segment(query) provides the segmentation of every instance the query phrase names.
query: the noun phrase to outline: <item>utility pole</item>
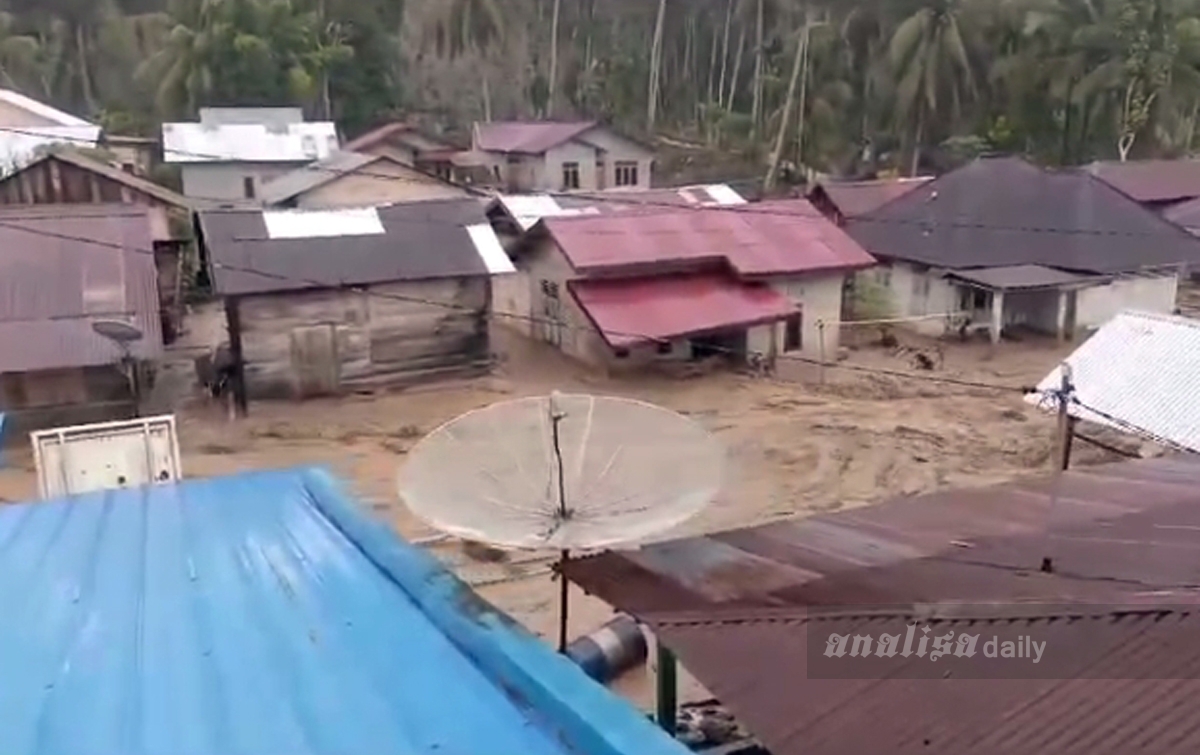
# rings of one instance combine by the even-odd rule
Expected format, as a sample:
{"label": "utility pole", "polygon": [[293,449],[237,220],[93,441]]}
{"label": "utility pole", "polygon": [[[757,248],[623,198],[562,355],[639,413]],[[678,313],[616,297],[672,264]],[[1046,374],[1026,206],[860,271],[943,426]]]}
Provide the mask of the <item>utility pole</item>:
{"label": "utility pole", "polygon": [[1046,524],[1046,544],[1040,570],[1045,573],[1054,573],[1053,559],[1049,544],[1055,510],[1060,496],[1062,477],[1069,467],[1075,420],[1071,416],[1069,410],[1074,390],[1072,368],[1066,361],[1060,367],[1061,382],[1057,395],[1058,403],[1057,426],[1054,458],[1054,475]]}

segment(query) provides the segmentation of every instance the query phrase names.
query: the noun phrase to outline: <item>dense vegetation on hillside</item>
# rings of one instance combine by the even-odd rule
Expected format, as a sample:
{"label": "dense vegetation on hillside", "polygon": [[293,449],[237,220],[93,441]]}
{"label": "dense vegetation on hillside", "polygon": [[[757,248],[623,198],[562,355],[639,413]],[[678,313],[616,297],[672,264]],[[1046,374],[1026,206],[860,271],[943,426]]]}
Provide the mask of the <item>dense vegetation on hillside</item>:
{"label": "dense vegetation on hillside", "polygon": [[569,0],[0,0],[0,80],[29,94],[127,131],[151,132],[162,119],[188,117],[204,104],[302,104],[313,116],[335,116],[350,135],[399,113],[423,111],[453,129],[483,117],[598,116],[634,133],[661,135],[843,173],[887,164],[907,172],[919,161],[989,149],[1020,151],[1054,164],[1126,156],[1177,155],[1192,151],[1200,107],[1200,2],[1194,0]]}

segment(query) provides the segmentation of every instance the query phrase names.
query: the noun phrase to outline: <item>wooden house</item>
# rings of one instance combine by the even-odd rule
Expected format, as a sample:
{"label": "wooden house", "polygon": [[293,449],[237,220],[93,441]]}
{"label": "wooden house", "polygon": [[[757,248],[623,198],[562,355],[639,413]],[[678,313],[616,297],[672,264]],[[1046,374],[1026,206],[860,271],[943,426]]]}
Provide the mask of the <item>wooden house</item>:
{"label": "wooden house", "polygon": [[371,208],[316,210],[219,210],[200,212],[198,223],[202,249],[211,272],[215,292],[224,299],[230,350],[238,367],[234,394],[244,411],[248,398],[301,398],[479,373],[490,364],[489,327],[491,275],[514,271],[476,199],[446,199]]}

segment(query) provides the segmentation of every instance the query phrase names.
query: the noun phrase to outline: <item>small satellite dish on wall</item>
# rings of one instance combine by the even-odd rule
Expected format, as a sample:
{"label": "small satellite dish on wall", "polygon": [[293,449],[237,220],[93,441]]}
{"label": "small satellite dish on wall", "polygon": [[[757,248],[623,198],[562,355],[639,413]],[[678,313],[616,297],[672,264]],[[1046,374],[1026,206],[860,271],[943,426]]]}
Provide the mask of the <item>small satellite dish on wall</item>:
{"label": "small satellite dish on wall", "polygon": [[[681,414],[647,403],[624,398],[557,394],[500,402],[462,415],[429,434],[410,451],[398,477],[400,495],[413,513],[438,529],[461,538],[506,548],[558,550],[564,563],[572,552],[625,544],[663,532],[702,511],[718,493],[724,472],[724,451],[703,427]],[[559,650],[566,647],[567,583],[561,569]]]}
{"label": "small satellite dish on wall", "polygon": [[119,320],[97,320],[92,323],[92,330],[100,335],[121,345],[126,345],[140,340],[143,336],[142,331],[133,324]]}
{"label": "small satellite dish on wall", "polygon": [[141,414],[141,389],[136,362],[131,353],[130,345],[142,339],[143,333],[138,327],[126,321],[109,319],[92,321],[92,329],[99,335],[116,343],[120,350],[121,354],[118,364],[129,382],[132,397],[135,417]]}

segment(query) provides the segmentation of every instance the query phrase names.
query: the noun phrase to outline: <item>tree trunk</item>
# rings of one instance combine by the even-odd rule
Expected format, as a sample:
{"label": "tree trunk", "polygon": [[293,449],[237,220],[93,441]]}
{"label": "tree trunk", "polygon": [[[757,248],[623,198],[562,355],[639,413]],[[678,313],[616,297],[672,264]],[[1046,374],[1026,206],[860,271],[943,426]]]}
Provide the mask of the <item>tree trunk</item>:
{"label": "tree trunk", "polygon": [[1072,101],[1075,83],[1073,79],[1069,81],[1066,93],[1066,103],[1064,113],[1064,124],[1060,152],[1060,164],[1064,166],[1068,165],[1070,161],[1070,135],[1072,124],[1072,118],[1074,107]]}
{"label": "tree trunk", "polygon": [[796,163],[798,168],[804,168],[804,139],[806,123],[807,95],[809,75],[809,64],[811,59],[810,48],[812,21],[811,15],[806,12],[803,42],[803,61],[801,67],[800,90],[797,111],[797,118]]}
{"label": "tree trunk", "polygon": [[787,132],[790,124],[792,110],[795,104],[796,91],[807,49],[808,27],[807,22],[803,31],[798,37],[796,50],[776,141],[770,158],[768,170],[764,180],[764,193],[769,194],[774,188],[776,182],[778,170],[785,148]]}
{"label": "tree trunk", "polygon": [[81,86],[84,99],[90,111],[94,113],[96,109],[96,104],[92,84],[85,29],[80,25],[75,27],[75,33]]}
{"label": "tree trunk", "polygon": [[731,74],[727,100],[725,109],[731,112],[734,110],[738,85],[742,63],[744,56],[744,50],[746,34],[744,28],[739,31],[739,40],[734,62],[734,66]]}
{"label": "tree trunk", "polygon": [[761,123],[763,90],[764,60],[765,53],[764,46],[764,0],[757,0],[756,17],[756,45],[752,108],[751,114],[752,126],[751,132],[753,137],[757,137]]}
{"label": "tree trunk", "polygon": [[487,64],[483,65],[482,84],[483,116],[485,124],[492,122],[492,113],[489,75],[487,71]]}
{"label": "tree trunk", "polygon": [[558,45],[559,25],[561,6],[561,0],[553,0],[553,5],[551,25],[551,36],[548,93],[546,111],[548,116],[553,115],[557,90],[558,70]]}
{"label": "tree trunk", "polygon": [[710,51],[710,58],[708,70],[706,103],[711,106],[715,102],[716,90],[716,81],[718,57],[719,53],[719,36],[720,32],[718,28],[714,27],[712,33],[712,39]]}
{"label": "tree trunk", "polygon": [[647,129],[652,135],[656,123],[658,102],[660,95],[660,85],[662,49],[666,6],[667,0],[659,0],[657,15],[651,51],[647,111]]}
{"label": "tree trunk", "polygon": [[920,163],[921,147],[924,136],[924,105],[918,105],[917,112],[917,121],[912,153],[912,160],[910,172],[910,176],[915,177],[918,173]]}
{"label": "tree trunk", "polygon": [[718,88],[718,103],[722,108],[726,107],[725,101],[726,85],[726,78],[728,70],[728,63],[730,40],[730,35],[733,10],[735,0],[728,0],[727,9],[725,20],[723,38],[723,44],[721,54],[720,77]]}

